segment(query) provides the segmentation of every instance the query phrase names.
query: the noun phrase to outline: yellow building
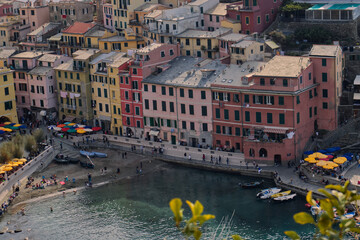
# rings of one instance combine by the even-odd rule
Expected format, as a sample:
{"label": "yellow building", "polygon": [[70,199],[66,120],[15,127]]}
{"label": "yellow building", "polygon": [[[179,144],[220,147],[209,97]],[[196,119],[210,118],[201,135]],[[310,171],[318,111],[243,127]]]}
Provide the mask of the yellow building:
{"label": "yellow building", "polygon": [[94,123],[96,126],[100,126],[106,131],[110,131],[116,135],[122,135],[122,126],[121,105],[119,73],[123,71],[127,71],[130,58],[124,57],[125,53],[115,52],[111,52],[102,54],[90,62],[90,68],[93,106],[94,114]]}
{"label": "yellow building", "polygon": [[16,49],[14,48],[0,48],[0,68],[8,67],[9,65],[9,57],[13,55],[16,51]]}
{"label": "yellow building", "polygon": [[14,72],[8,68],[0,68],[0,123],[9,122],[18,123],[18,120],[16,108],[16,101],[13,76],[12,72]]}
{"label": "yellow building", "polygon": [[99,40],[99,49],[104,53],[108,53],[113,51],[120,52],[125,52],[129,49],[138,49],[144,47],[145,44],[142,38],[137,37],[134,33],[132,29],[128,28],[124,32],[123,36],[116,35],[114,36],[103,38]]}
{"label": "yellow building", "polygon": [[231,29],[224,28],[220,28],[212,32],[208,31],[192,30],[188,30],[176,36],[179,42],[180,40],[181,48],[181,53],[182,55],[198,57],[209,58],[213,59],[218,57],[219,49],[219,40],[216,38],[226,34],[231,33]]}
{"label": "yellow building", "polygon": [[247,61],[263,61],[265,56],[264,51],[264,44],[256,41],[250,40],[243,40],[239,42],[231,45],[231,64],[242,64]]}
{"label": "yellow building", "polygon": [[240,21],[236,20],[229,19],[225,18],[225,19],[221,21],[221,27],[228,28],[232,29],[232,32],[235,33],[240,33],[241,31],[241,25]]}
{"label": "yellow building", "polygon": [[79,50],[73,53],[73,59],[70,60],[54,68],[57,82],[58,90],[59,118],[66,121],[72,121],[76,118],[77,121],[90,122],[93,120],[93,111],[91,103],[91,87],[89,63],[100,54],[100,51],[96,49],[89,49],[85,50]]}

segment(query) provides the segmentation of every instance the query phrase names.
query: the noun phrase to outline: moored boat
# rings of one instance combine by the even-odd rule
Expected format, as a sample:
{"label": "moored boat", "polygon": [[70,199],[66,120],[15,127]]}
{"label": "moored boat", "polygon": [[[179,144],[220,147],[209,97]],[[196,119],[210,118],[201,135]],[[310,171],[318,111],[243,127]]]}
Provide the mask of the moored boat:
{"label": "moored boat", "polygon": [[82,151],[81,149],[80,154],[81,155],[87,157],[87,156],[92,157],[96,156],[95,155],[95,153],[93,152]]}
{"label": "moored boat", "polygon": [[275,198],[285,196],[290,194],[291,192],[291,190],[289,190],[287,191],[281,192],[271,195],[271,198]]}
{"label": "moored boat", "polygon": [[91,152],[95,154],[94,155],[95,157],[106,158],[107,156],[107,154],[106,153],[96,152]]}
{"label": "moored boat", "polygon": [[281,197],[273,198],[273,200],[278,201],[287,201],[292,199],[297,195],[295,194],[297,193],[293,194],[282,196]]}
{"label": "moored boat", "polygon": [[80,161],[80,165],[83,167],[93,169],[94,167],[94,165],[93,164],[88,162]]}
{"label": "moored boat", "polygon": [[54,159],[55,162],[57,163],[64,164],[68,164],[70,162],[69,159],[68,159],[62,154],[57,154]]}
{"label": "moored boat", "polygon": [[254,182],[246,183],[239,183],[239,187],[240,186],[243,188],[255,188],[260,186],[261,184],[262,186],[263,181],[260,182],[258,181]]}
{"label": "moored boat", "polygon": [[272,197],[270,196],[280,192],[282,190],[279,188],[267,188],[269,189],[264,189],[260,192],[257,195],[258,198],[262,199],[266,199]]}

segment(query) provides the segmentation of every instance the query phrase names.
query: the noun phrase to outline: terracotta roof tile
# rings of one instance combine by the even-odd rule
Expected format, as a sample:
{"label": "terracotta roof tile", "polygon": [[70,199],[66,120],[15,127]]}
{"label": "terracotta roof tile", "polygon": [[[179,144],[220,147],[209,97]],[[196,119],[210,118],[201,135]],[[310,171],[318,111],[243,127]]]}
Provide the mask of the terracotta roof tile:
{"label": "terracotta roof tile", "polygon": [[76,22],[75,23],[64,30],[63,33],[68,33],[83,34],[87,32],[87,31],[97,25],[93,23]]}

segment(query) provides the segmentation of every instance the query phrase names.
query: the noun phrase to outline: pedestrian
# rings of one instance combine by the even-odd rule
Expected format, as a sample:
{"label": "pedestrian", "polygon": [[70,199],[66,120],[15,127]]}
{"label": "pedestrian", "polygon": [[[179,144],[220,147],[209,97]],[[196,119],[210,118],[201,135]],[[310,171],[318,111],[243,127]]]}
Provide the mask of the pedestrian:
{"label": "pedestrian", "polygon": [[50,208],[50,212],[53,212],[53,208],[51,206]]}
{"label": "pedestrian", "polygon": [[186,160],[187,155],[185,151],[184,156]]}
{"label": "pedestrian", "polygon": [[127,156],[127,152],[124,153],[124,157],[126,160]]}
{"label": "pedestrian", "polygon": [[203,160],[205,163],[205,154],[203,154]]}
{"label": "pedestrian", "polygon": [[258,174],[261,174],[262,169],[259,167],[258,170]]}
{"label": "pedestrian", "polygon": [[92,178],[90,173],[88,173],[88,181],[90,185],[91,183]]}
{"label": "pedestrian", "polygon": [[221,164],[221,156],[219,156],[219,164]]}
{"label": "pedestrian", "polygon": [[213,156],[211,154],[211,163],[213,163]]}
{"label": "pedestrian", "polygon": [[136,173],[139,174],[139,167],[137,165],[136,169]]}
{"label": "pedestrian", "polygon": [[290,182],[291,185],[293,183],[293,179],[291,177]]}
{"label": "pedestrian", "polygon": [[117,168],[117,174],[120,174],[120,168]]}
{"label": "pedestrian", "polygon": [[142,162],[140,162],[140,167],[142,170]]}
{"label": "pedestrian", "polygon": [[229,158],[226,159],[227,165],[229,165]]}
{"label": "pedestrian", "polygon": [[191,161],[191,156],[190,153],[188,159],[189,157],[189,161]]}
{"label": "pedestrian", "polygon": [[60,148],[63,149],[62,142],[60,142]]}

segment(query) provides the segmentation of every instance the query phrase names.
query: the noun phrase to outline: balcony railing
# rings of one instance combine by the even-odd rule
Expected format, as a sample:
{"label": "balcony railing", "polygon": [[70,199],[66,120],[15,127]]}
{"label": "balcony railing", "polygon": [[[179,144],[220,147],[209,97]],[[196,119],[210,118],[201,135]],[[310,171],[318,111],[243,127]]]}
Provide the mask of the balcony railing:
{"label": "balcony railing", "polygon": [[72,105],[65,105],[63,106],[67,109],[73,110],[76,110],[76,106]]}

